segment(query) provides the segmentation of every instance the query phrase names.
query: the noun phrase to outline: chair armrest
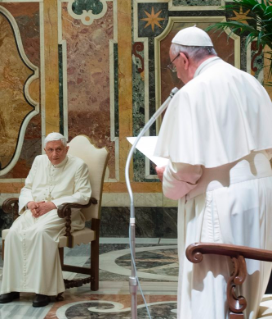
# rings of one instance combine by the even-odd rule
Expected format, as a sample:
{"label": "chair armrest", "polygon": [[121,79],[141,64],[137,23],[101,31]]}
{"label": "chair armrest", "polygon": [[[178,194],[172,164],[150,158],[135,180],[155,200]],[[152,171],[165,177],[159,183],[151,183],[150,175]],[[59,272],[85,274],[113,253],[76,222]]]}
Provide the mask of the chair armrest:
{"label": "chair armrest", "polygon": [[72,244],[71,227],[71,209],[74,208],[86,208],[93,204],[97,204],[97,200],[95,198],[91,197],[87,205],[82,205],[75,203],[65,203],[59,206],[57,211],[58,215],[60,218],[64,218],[66,219],[65,230],[65,236],[69,237],[68,238],[68,247],[72,248]]}
{"label": "chair armrest", "polygon": [[223,244],[207,243],[195,243],[188,246],[186,250],[186,255],[187,259],[193,263],[200,263],[203,259],[203,254],[214,254],[223,256],[227,256],[231,258],[233,263],[233,271],[228,281],[227,286],[227,300],[229,308],[232,313],[241,315],[247,305],[246,299],[242,296],[237,296],[237,291],[236,286],[241,285],[245,281],[247,274],[247,270],[246,265],[245,258],[263,261],[272,262],[272,251],[262,249],[254,248],[243,246]]}
{"label": "chair armrest", "polygon": [[240,255],[244,258],[272,262],[272,251],[244,246],[232,245],[225,244],[203,243],[195,243],[188,246],[186,250],[186,256],[188,260],[194,263],[198,263],[202,261],[203,257],[203,254],[213,254],[225,256],[228,256],[232,258],[238,258]]}
{"label": "chair armrest", "polygon": [[71,209],[74,208],[86,208],[90,206],[92,204],[97,204],[97,200],[95,198],[91,197],[87,205],[82,205],[75,203],[65,203],[59,206],[57,212],[59,217],[62,218],[66,218],[70,213],[71,215]]}
{"label": "chair armrest", "polygon": [[8,214],[12,214],[13,221],[17,218],[19,217],[18,211],[19,199],[17,198],[7,198],[2,204],[2,208],[3,212]]}

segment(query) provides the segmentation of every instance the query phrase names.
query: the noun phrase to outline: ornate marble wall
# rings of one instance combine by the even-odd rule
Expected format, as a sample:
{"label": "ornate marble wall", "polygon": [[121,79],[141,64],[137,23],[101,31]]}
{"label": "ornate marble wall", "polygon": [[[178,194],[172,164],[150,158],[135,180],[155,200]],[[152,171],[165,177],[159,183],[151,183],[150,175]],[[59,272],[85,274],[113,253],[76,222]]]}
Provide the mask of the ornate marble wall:
{"label": "ornate marble wall", "polygon": [[38,73],[40,61],[39,11],[39,7],[37,3],[29,4],[27,3],[17,4],[2,3],[0,9],[0,38],[1,36],[0,53],[1,57],[0,62],[0,141],[1,145],[0,158],[0,165],[2,172],[6,173],[3,178],[11,178],[26,177],[35,156],[40,154],[41,136],[40,130],[39,97],[39,84]]}
{"label": "ornate marble wall", "polygon": [[[127,155],[130,147],[125,137],[137,134],[149,118],[169,94],[172,87],[181,87],[181,82],[165,67],[169,63],[168,52],[171,39],[180,28],[193,25],[206,28],[209,24],[227,19],[238,19],[241,12],[227,16],[220,7],[222,3],[218,0],[201,1],[165,0],[45,0],[33,0],[29,2],[22,0],[1,0],[0,5],[0,147],[0,202],[10,194],[17,194],[22,186],[28,171],[35,156],[42,153],[42,141],[47,133],[58,130],[70,139],[78,134],[85,134],[91,137],[97,147],[106,145],[110,153],[110,159],[107,178],[104,187],[105,198],[104,203],[107,207],[124,207],[128,205],[124,172]],[[139,195],[135,205],[145,207],[176,206],[176,202],[166,201],[161,193],[161,184],[157,179],[152,166],[140,153],[135,153],[130,173],[134,192]],[[254,45],[246,49],[245,40],[237,35],[211,34],[217,51],[223,59],[253,74],[262,82],[263,77],[262,68],[263,58]],[[158,133],[160,121],[150,129],[150,136]]]}

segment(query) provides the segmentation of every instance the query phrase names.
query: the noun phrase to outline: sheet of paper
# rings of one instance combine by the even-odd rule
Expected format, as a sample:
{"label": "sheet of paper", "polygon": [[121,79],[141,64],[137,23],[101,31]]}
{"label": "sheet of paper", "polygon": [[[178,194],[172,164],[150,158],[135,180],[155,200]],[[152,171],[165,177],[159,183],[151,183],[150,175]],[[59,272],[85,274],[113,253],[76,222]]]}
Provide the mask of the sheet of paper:
{"label": "sheet of paper", "polygon": [[[139,141],[136,147],[136,148],[152,161],[154,163],[159,167],[166,166],[169,160],[161,157],[157,157],[153,155],[155,150],[156,145],[158,138],[157,136],[143,136]],[[133,145],[137,137],[127,137],[127,140]]]}

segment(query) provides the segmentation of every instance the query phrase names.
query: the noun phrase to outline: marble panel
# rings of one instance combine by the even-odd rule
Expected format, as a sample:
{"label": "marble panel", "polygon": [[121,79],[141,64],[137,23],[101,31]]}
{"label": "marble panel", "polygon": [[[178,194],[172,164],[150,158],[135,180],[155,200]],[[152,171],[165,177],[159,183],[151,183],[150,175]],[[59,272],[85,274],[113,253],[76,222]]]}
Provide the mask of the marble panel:
{"label": "marble panel", "polygon": [[118,78],[118,44],[114,43],[113,47],[114,55],[114,64],[113,68],[114,78],[114,136],[117,137],[119,136],[119,97]]}
{"label": "marble panel", "polygon": [[[135,207],[136,225],[136,238],[148,238],[173,239],[177,238],[177,208],[173,207]],[[130,212],[129,208],[125,207],[102,207],[101,212],[101,218],[100,235],[101,237],[124,238],[128,237]],[[0,210],[0,234],[3,229],[11,227],[12,222],[11,217]],[[11,197],[18,197],[18,194],[5,194],[0,196],[0,208],[1,210],[1,205],[4,200]],[[86,222],[87,227],[91,227],[91,222]]]}
{"label": "marble panel", "polygon": [[240,56],[241,66],[241,70],[245,71],[249,71],[247,69],[247,58],[248,60],[247,54],[246,37],[241,37],[240,39],[241,43],[240,41],[241,49]]}
{"label": "marble panel", "polygon": [[[148,38],[148,54],[149,60],[148,62],[149,68],[149,113],[150,115],[155,113],[156,109],[156,105],[155,92],[156,91],[155,84],[155,63],[154,44],[154,38]],[[156,125],[155,123],[149,128],[150,136],[153,136],[158,135],[156,131]]]}
{"label": "marble panel", "polygon": [[40,30],[39,7],[39,3],[31,2],[33,3],[5,3],[1,2],[1,6],[5,8],[12,14],[16,21],[19,28],[22,41],[25,52],[28,58],[34,65],[39,66],[40,62]]}
{"label": "marble panel", "polygon": [[58,47],[58,58],[59,64],[58,62],[59,70],[59,125],[60,127],[59,132],[64,135],[64,112],[63,106],[64,108],[63,84],[64,86],[63,81],[64,81],[63,76],[63,49],[62,45],[59,44]]}
{"label": "marble panel", "polygon": [[158,3],[152,2],[154,3],[138,3],[138,37],[155,37],[161,34],[168,23],[168,3]]}
{"label": "marble panel", "polygon": [[255,41],[251,43],[251,73],[261,82],[263,82],[263,75],[264,61],[264,57],[262,51],[262,47],[258,48],[257,43],[256,41]]}
{"label": "marble panel", "polygon": [[[145,238],[177,238],[177,208],[147,207],[135,207],[136,225],[136,237]],[[101,237],[128,237],[130,212],[129,208],[123,207],[102,207],[101,216],[101,226],[100,231]]]}
{"label": "marble panel", "polygon": [[[160,193],[134,193],[134,203],[135,207],[161,207],[163,202],[163,195]],[[130,205],[130,198],[128,193],[119,193],[115,194],[111,193],[103,193],[102,202],[102,206],[105,207],[129,207]],[[176,206],[175,204],[174,207]]]}
{"label": "marble panel", "polygon": [[11,303],[5,304],[0,304],[0,317],[2,318],[9,319],[22,318],[26,319],[31,318],[40,319],[44,319],[51,307],[51,305],[41,308],[34,308],[32,307],[32,303],[33,295],[31,296],[25,295],[20,298],[20,301],[16,301]]}
{"label": "marble panel", "polygon": [[[137,267],[138,272],[142,272],[166,276],[178,276],[178,261],[177,248],[173,249],[168,248],[168,249],[158,247],[156,250],[150,251],[148,250],[140,252],[136,251],[135,256],[135,260]],[[123,267],[127,269],[131,269],[131,253],[122,256],[116,259],[115,262],[118,266]]]}
{"label": "marble panel", "polygon": [[[134,206],[137,207],[177,207],[178,203],[178,201],[176,200],[172,200],[166,197],[161,193],[136,193],[135,191],[134,196]],[[103,193],[102,202],[102,206],[105,207],[126,207],[130,206],[130,198],[128,194],[129,193],[125,193],[119,192],[121,193]]]}
{"label": "marble panel", "polygon": [[[131,136],[133,123],[132,114],[132,81],[133,83],[132,74],[132,28],[131,30],[132,22],[132,1],[116,0],[118,9],[117,14],[117,25],[118,55],[119,53],[118,62],[118,75],[119,97],[119,180],[124,183],[125,179],[125,171],[124,169],[126,165],[127,155],[130,149],[130,145],[125,137]],[[132,167],[130,167],[130,172],[132,172]]]}
{"label": "marble panel", "polygon": [[[116,295],[117,294],[108,294],[102,295],[98,294],[80,293],[77,292],[77,295],[65,294],[70,299],[55,304],[54,306],[45,318],[45,319],[84,318],[123,318],[121,319],[131,318],[130,297],[129,293]],[[153,319],[161,319],[168,318],[172,319],[176,318],[176,296],[169,296],[159,295],[153,296],[149,295],[145,297]],[[142,298],[139,296],[137,300],[138,306],[137,314],[139,319],[143,319],[148,318]]]}
{"label": "marble panel", "polygon": [[[77,303],[74,305],[72,304],[64,308],[65,309],[64,314],[60,308],[57,314],[63,318],[86,318],[91,316],[93,318],[109,319],[113,317],[117,319],[131,319],[131,309],[121,309],[124,307],[122,303],[117,305],[115,302],[105,302],[86,301],[79,304]],[[161,319],[167,318],[170,319],[176,319],[176,312],[177,304],[174,302],[170,302],[168,303],[158,303],[154,305],[149,305],[150,316],[152,314],[152,318]],[[137,314],[138,319],[146,319],[150,318],[145,307],[141,306],[142,307],[138,307]]]}
{"label": "marble panel", "polygon": [[[150,245],[136,244],[135,249],[135,260],[137,268],[138,277],[144,282],[157,282],[163,280],[166,282],[177,282],[178,270],[178,265],[177,246],[164,245],[164,246],[157,244]],[[100,281],[108,281],[117,282],[119,281],[128,282],[130,274],[131,264],[131,252],[128,244],[100,244]],[[83,257],[77,248],[76,254],[73,248],[65,257],[65,264],[68,260],[69,264],[83,266],[87,268],[90,267],[89,248]],[[74,278],[85,278],[87,275],[76,274]],[[81,263],[84,259],[85,256],[85,263]]]}
{"label": "marble panel", "polygon": [[85,9],[85,11],[89,11],[91,10],[94,15],[100,14],[101,13],[103,9],[103,5],[101,1],[99,0],[91,0],[87,2],[84,0],[78,0],[73,2],[72,9],[75,14],[80,15],[82,14]]}
{"label": "marble panel", "polygon": [[110,82],[109,65],[110,61],[109,52],[109,43],[113,38],[113,4],[109,1],[107,12],[103,18],[96,20],[89,26],[84,25],[78,20],[73,19],[67,11],[67,3],[62,3],[62,17],[63,39],[67,41],[67,78],[68,100],[68,120],[69,140],[79,134],[84,134],[90,137],[97,147],[102,147],[106,146],[110,154],[109,166],[110,174],[110,178],[115,178],[115,144],[111,141],[110,128]]}
{"label": "marble panel", "polygon": [[[1,6],[8,10],[14,17],[18,26],[24,50],[27,57],[34,65],[39,66],[40,64],[40,37],[39,14],[39,3],[1,3]],[[37,115],[31,119],[27,127],[20,157],[17,163],[11,171],[5,175],[0,177],[1,179],[12,178],[22,178],[26,177],[28,172],[35,157],[41,153],[41,119],[40,115]],[[39,95],[40,88],[38,79],[30,85],[29,91],[32,98],[38,102],[40,99]],[[8,135],[10,132],[10,127],[13,127],[13,131],[15,129],[15,125],[8,125],[9,129]],[[8,122],[5,118],[5,125],[7,126]],[[15,77],[19,79],[17,72]],[[5,146],[8,147],[8,143],[5,142]],[[31,106],[28,112],[33,109]],[[22,109],[20,103],[20,110]],[[3,139],[4,135],[1,134]]]}
{"label": "marble panel", "polygon": [[[144,67],[144,46],[142,42],[137,42],[133,44],[133,65],[132,69],[133,75],[133,91],[132,95],[133,103],[133,136],[137,136],[145,124],[145,109],[144,100],[145,96]],[[145,156],[141,152],[137,151],[133,156],[133,180],[139,182],[144,180],[145,170]]]}
{"label": "marble panel", "polygon": [[221,4],[221,0],[173,0],[173,5],[176,6],[220,6]]}
{"label": "marble panel", "polygon": [[[5,15],[0,13],[0,27],[1,31],[0,46],[0,53],[1,57],[0,64],[0,93],[1,97],[0,110],[0,142],[1,146],[0,153],[0,168],[3,169],[8,166],[15,153],[20,128],[24,119],[34,108],[26,101],[24,94],[24,87],[27,80],[33,73],[33,71],[27,67],[22,59],[19,51],[17,47],[14,31],[8,19]],[[7,52],[10,54],[5,54]]]}

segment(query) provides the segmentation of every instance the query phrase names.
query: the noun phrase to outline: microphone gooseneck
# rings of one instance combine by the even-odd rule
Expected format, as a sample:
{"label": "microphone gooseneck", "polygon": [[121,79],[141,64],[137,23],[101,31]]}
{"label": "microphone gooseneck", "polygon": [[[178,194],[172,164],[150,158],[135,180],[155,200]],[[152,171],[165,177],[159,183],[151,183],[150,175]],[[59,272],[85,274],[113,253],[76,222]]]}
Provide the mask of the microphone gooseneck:
{"label": "microphone gooseneck", "polygon": [[130,198],[130,221],[129,234],[131,254],[131,275],[129,278],[129,283],[131,298],[131,319],[137,319],[137,293],[138,279],[136,276],[135,253],[135,215],[133,194],[130,182],[129,175],[129,168],[132,156],[137,144],[140,139],[166,108],[175,94],[179,91],[176,87],[171,90],[170,95],[149,120],[144,127],[140,132],[131,148],[127,158],[125,170],[125,178],[128,191]]}

